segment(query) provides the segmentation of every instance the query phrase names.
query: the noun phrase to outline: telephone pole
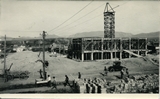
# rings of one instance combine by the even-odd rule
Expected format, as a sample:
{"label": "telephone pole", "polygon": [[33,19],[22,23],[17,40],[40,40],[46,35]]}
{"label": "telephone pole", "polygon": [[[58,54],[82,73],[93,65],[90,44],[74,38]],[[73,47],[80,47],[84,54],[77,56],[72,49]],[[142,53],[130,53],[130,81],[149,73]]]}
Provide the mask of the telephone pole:
{"label": "telephone pole", "polygon": [[46,32],[44,30],[42,35],[43,39],[43,73],[44,79],[46,79],[46,75],[45,68],[46,67],[45,64],[45,42]]}

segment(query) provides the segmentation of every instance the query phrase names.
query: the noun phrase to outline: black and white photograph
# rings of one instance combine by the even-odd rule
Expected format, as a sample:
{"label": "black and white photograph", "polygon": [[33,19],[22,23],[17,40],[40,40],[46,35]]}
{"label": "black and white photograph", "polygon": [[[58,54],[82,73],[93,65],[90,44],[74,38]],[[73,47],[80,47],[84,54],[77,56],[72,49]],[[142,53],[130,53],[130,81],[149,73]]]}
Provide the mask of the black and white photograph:
{"label": "black and white photograph", "polygon": [[109,95],[116,94],[159,94],[159,59],[160,39],[159,41],[160,33],[160,4],[158,0],[149,1],[145,0],[140,1],[120,0],[110,1],[112,0],[32,0],[0,0],[0,94],[49,94],[53,95],[60,94],[91,94],[105,94]]}

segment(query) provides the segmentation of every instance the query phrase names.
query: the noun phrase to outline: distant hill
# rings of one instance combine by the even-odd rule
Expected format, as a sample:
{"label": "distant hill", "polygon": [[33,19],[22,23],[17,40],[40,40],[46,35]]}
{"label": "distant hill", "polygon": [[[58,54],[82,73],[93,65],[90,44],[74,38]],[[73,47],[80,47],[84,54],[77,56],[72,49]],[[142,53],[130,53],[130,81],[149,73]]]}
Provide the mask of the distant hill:
{"label": "distant hill", "polygon": [[134,37],[138,37],[145,38],[143,37],[147,38],[156,37],[160,37],[160,31],[156,32],[152,32],[148,33],[142,33],[134,35],[132,36]]}
{"label": "distant hill", "polygon": [[[121,38],[122,37],[138,37],[145,38],[143,37],[147,38],[154,37],[159,37],[160,36],[160,32],[159,31],[157,32],[143,33],[138,34],[134,35],[130,33],[121,32],[117,32],[115,33],[115,37]],[[104,37],[104,32],[102,31],[92,31],[94,32],[89,32],[77,33],[73,35],[68,36],[70,37],[76,38],[81,37]]]}
{"label": "distant hill", "polygon": [[[7,37],[7,40],[24,40],[37,39],[42,39],[42,37],[40,36],[38,37],[20,37],[16,38],[12,37]],[[46,39],[55,38],[61,38],[58,36],[53,34],[51,35],[46,35]],[[4,40],[4,36],[0,36],[0,39],[3,40]]]}
{"label": "distant hill", "polygon": [[[81,37],[104,37],[104,31],[92,31],[94,32],[89,32],[77,33],[73,35],[68,36],[70,37],[76,38]],[[132,37],[133,35],[134,34],[121,32],[116,32],[115,35],[115,37]]]}
{"label": "distant hill", "polygon": [[[12,40],[14,38],[10,37],[6,37],[7,40]],[[3,40],[4,40],[4,36],[0,36],[0,41]]]}

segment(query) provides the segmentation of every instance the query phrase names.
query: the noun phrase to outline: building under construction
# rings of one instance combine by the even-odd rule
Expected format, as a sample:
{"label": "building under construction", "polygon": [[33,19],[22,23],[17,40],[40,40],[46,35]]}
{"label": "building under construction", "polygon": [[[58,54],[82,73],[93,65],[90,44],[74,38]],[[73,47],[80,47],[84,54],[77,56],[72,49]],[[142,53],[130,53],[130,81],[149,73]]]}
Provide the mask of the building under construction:
{"label": "building under construction", "polygon": [[[70,44],[68,50],[68,57],[74,59],[80,60],[82,61],[93,60],[112,59],[114,58],[121,59],[133,57],[145,56],[147,53],[147,39],[145,38],[115,38],[115,12],[111,6],[107,2],[104,12],[104,38],[77,38],[71,39]],[[109,9],[110,7],[110,11]]]}

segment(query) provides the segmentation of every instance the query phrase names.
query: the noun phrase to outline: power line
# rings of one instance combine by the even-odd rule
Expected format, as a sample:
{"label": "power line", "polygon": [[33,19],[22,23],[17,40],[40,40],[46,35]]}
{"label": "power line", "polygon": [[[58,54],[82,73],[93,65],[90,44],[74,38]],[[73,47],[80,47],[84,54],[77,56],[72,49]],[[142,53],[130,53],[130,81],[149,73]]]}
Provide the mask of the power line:
{"label": "power line", "polygon": [[[99,14],[96,16],[92,18],[82,22],[76,25],[69,28],[63,30],[68,30],[72,28],[77,27],[79,25],[83,24],[96,18],[102,15],[102,14],[103,13]],[[117,6],[112,9],[114,9],[120,6],[118,4]],[[111,10],[110,8],[109,12]]]}
{"label": "power line", "polygon": [[[59,28],[61,29],[70,25],[75,22],[76,22],[86,16],[93,12],[104,5],[105,4],[103,4],[99,6],[93,10],[81,17],[67,25],[61,28]],[[59,29],[58,29],[58,30],[59,30]]]}
{"label": "power line", "polygon": [[40,31],[26,31],[14,30],[0,30],[0,31],[9,32],[42,32]]}
{"label": "power line", "polygon": [[50,30],[49,32],[52,31],[56,29],[68,21],[79,13],[89,5],[94,1],[92,0],[92,1],[80,10],[68,19],[56,27]]}
{"label": "power line", "polygon": [[87,22],[100,16],[101,15],[103,14],[100,14],[92,18],[80,23],[76,25],[66,29],[64,30],[69,30],[70,29],[78,26],[79,25],[83,24]]}
{"label": "power line", "polygon": [[[65,29],[62,30],[68,30],[72,28],[77,27],[77,26],[87,22],[92,20],[93,19],[94,19],[102,15],[102,13],[88,20],[84,21],[83,22],[69,28]],[[112,8],[113,9],[114,9],[123,5],[129,2],[124,2],[126,3],[123,3]],[[108,10],[109,11],[112,9]],[[86,15],[87,15],[87,14],[86,13]],[[72,23],[73,23],[73,22],[72,21]]]}

